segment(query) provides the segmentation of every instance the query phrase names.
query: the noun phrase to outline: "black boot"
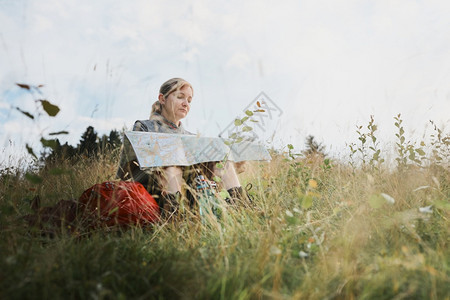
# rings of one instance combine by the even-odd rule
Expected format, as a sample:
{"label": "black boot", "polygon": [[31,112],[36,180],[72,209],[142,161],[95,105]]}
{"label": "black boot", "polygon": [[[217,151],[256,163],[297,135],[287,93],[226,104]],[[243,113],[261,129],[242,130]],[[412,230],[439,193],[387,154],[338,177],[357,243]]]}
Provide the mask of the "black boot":
{"label": "black boot", "polygon": [[175,215],[178,210],[179,206],[179,202],[181,198],[181,193],[179,192],[174,193],[176,194],[167,193],[163,193],[161,196],[161,202],[159,203],[161,214],[161,220],[165,220],[172,217],[174,215]]}
{"label": "black boot", "polygon": [[250,182],[247,186],[246,190],[243,189],[242,186],[236,187],[231,188],[227,190],[230,196],[230,198],[226,198],[225,200],[228,204],[233,205],[237,205],[250,206],[254,200],[248,195],[248,191],[251,189],[252,185]]}

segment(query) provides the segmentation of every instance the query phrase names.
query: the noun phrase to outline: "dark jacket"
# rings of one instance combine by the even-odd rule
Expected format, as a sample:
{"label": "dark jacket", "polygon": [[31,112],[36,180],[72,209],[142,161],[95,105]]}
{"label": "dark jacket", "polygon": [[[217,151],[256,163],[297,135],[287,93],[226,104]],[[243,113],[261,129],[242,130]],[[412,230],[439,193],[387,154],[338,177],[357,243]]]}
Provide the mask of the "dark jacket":
{"label": "dark jacket", "polygon": [[194,134],[184,129],[180,121],[180,125],[178,126],[167,119],[157,112],[153,112],[149,120],[140,120],[136,121],[133,127],[133,131],[139,131],[154,132],[167,133],[184,134],[188,134],[192,135]]}
{"label": "dark jacket", "polygon": [[[127,161],[123,150],[120,165],[117,173],[117,177],[123,180],[131,180],[139,182],[144,185],[149,192],[158,202],[158,199],[161,195],[161,187],[159,182],[159,178],[161,175],[161,168],[156,168],[152,170],[141,170],[136,159]],[[181,123],[177,126],[158,113],[153,112],[149,120],[137,120],[133,127],[133,131],[158,132],[162,133],[185,134],[193,135],[194,134],[184,129]],[[188,184],[193,173],[198,168],[204,168],[201,170],[211,169],[210,163],[192,167],[183,167],[184,177]],[[205,174],[207,172],[201,171]]]}

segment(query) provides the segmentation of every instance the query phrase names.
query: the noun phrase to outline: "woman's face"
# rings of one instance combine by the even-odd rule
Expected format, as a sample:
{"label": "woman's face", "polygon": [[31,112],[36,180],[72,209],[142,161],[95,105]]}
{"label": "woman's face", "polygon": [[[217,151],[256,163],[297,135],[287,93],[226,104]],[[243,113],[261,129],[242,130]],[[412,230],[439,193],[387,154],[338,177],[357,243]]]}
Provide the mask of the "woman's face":
{"label": "woman's face", "polygon": [[160,96],[160,103],[163,99],[163,109],[162,113],[167,119],[178,125],[180,120],[186,117],[189,112],[192,99],[193,95],[193,92],[190,86],[186,85],[179,90],[175,91],[170,94],[165,98]]}

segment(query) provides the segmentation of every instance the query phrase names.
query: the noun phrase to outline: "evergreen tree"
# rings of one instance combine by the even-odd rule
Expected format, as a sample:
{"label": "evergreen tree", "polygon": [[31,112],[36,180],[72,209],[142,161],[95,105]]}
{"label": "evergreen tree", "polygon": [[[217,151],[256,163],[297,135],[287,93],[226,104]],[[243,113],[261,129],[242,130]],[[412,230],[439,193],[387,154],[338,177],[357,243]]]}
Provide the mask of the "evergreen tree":
{"label": "evergreen tree", "polygon": [[99,146],[101,150],[101,151],[110,150],[114,150],[120,148],[122,144],[121,137],[118,131],[116,130],[111,130],[109,134],[110,135],[103,135],[99,140]]}
{"label": "evergreen tree", "polygon": [[109,135],[108,142],[111,146],[111,150],[112,149],[120,148],[120,147],[122,144],[122,138],[120,134],[117,130],[111,130],[111,131]]}
{"label": "evergreen tree", "polygon": [[89,157],[94,157],[101,151],[115,150],[121,147],[122,143],[122,137],[118,130],[111,130],[109,135],[103,135],[100,139],[97,133],[92,126],[88,126],[82,135],[79,144],[75,147],[66,143],[62,145],[58,139],[56,141],[56,146],[48,151],[42,153],[40,160],[45,164],[53,163],[59,160],[75,159],[78,154],[83,154]]}
{"label": "evergreen tree", "polygon": [[70,145],[69,145],[67,141],[65,144],[61,145],[59,139],[56,139],[56,147],[52,149],[50,153],[45,153],[47,152],[42,153],[41,160],[44,164],[47,164],[55,162],[58,160],[62,160],[71,159],[75,157],[77,153],[77,148]]}
{"label": "evergreen tree", "polygon": [[78,153],[81,154],[85,154],[88,156],[92,156],[96,155],[98,151],[99,145],[97,142],[97,133],[92,126],[88,126],[86,130],[83,134],[81,138],[80,142],[78,146]]}
{"label": "evergreen tree", "polygon": [[325,151],[324,153],[325,146],[324,146],[316,141],[314,136],[310,135],[308,136],[307,136],[305,144],[306,148],[303,152],[303,154],[307,156],[310,155],[319,155],[325,157],[326,155]]}

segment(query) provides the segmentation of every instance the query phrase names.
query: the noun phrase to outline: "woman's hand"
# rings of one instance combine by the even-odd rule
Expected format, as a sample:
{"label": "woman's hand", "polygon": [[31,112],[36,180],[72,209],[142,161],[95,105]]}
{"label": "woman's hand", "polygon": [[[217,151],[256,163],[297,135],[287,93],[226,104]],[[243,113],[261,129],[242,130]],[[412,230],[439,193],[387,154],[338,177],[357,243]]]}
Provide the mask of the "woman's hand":
{"label": "woman's hand", "polygon": [[245,171],[246,169],[246,162],[244,161],[240,161],[242,162],[236,162],[234,163],[235,169],[237,174],[239,174]]}

